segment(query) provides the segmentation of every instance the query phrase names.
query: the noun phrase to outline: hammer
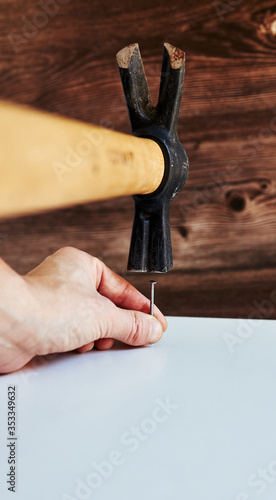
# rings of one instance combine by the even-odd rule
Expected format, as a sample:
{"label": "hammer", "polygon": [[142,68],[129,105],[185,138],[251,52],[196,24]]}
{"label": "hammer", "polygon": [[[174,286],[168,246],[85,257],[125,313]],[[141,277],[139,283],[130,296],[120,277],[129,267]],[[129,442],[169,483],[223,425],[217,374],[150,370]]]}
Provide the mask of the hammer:
{"label": "hammer", "polygon": [[127,104],[133,135],[129,135],[4,102],[0,102],[1,119],[0,124],[0,218],[7,218],[125,195],[133,195],[135,211],[127,270],[145,272],[166,272],[173,266],[169,217],[169,208],[172,200],[185,184],[188,174],[188,157],[178,138],[177,126],[183,88],[185,56],[181,50],[165,42],[158,104],[153,107],[138,44],[130,44],[117,53],[117,61]]}

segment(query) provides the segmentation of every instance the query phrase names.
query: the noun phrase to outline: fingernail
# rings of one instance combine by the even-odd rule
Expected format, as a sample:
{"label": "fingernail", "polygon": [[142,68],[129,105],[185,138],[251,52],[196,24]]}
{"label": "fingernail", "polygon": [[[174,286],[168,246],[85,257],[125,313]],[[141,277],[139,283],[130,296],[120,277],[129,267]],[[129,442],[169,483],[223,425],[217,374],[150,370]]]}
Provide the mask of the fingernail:
{"label": "fingernail", "polygon": [[154,343],[158,341],[162,336],[163,334],[163,330],[162,326],[157,319],[152,319],[151,322],[150,329],[150,333],[148,339],[148,343]]}

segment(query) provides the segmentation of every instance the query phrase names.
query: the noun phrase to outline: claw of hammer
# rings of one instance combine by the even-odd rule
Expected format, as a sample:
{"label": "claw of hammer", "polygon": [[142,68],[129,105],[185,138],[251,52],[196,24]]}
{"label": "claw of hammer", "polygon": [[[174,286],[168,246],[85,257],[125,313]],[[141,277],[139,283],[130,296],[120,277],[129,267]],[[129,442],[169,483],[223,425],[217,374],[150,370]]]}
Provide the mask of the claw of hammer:
{"label": "claw of hammer", "polygon": [[155,108],[152,104],[138,44],[131,44],[117,53],[117,61],[127,104],[133,135],[154,140],[161,147],[165,161],[165,171],[163,179],[157,190],[150,194],[133,196],[135,204],[135,212],[128,264],[128,269],[132,271],[149,272],[167,272],[173,266],[169,216],[169,208],[172,200],[185,184],[188,174],[188,160],[187,155],[178,138],[177,129],[184,79],[185,61],[185,55],[181,50],[165,42],[158,103]]}

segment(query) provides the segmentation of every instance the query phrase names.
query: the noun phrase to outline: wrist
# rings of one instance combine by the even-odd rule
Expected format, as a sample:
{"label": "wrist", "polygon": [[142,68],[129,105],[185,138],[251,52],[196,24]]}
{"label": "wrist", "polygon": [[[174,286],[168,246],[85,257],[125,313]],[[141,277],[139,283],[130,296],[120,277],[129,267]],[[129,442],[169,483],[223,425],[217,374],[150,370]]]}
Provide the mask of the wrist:
{"label": "wrist", "polygon": [[32,325],[31,317],[33,309],[33,300],[23,277],[18,274],[0,258],[0,278],[1,282],[0,297],[0,373],[5,373],[18,369],[31,359],[36,353],[36,345],[34,332]]}

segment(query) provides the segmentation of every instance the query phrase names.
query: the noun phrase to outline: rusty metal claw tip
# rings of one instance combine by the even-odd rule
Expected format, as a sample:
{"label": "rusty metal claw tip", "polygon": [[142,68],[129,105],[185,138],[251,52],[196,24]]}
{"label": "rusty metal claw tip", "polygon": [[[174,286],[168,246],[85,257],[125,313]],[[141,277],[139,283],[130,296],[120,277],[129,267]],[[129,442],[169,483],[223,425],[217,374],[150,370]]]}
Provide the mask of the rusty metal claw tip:
{"label": "rusty metal claw tip", "polygon": [[169,43],[164,43],[164,47],[167,51],[169,56],[172,69],[177,69],[181,68],[181,67],[185,61],[185,54],[183,51]]}
{"label": "rusty metal claw tip", "polygon": [[134,44],[130,44],[119,51],[116,55],[117,65],[118,63],[119,68],[123,68],[125,69],[129,68],[131,60],[133,56],[135,51],[137,51],[139,57],[141,58],[139,47],[138,43],[132,43]]}

